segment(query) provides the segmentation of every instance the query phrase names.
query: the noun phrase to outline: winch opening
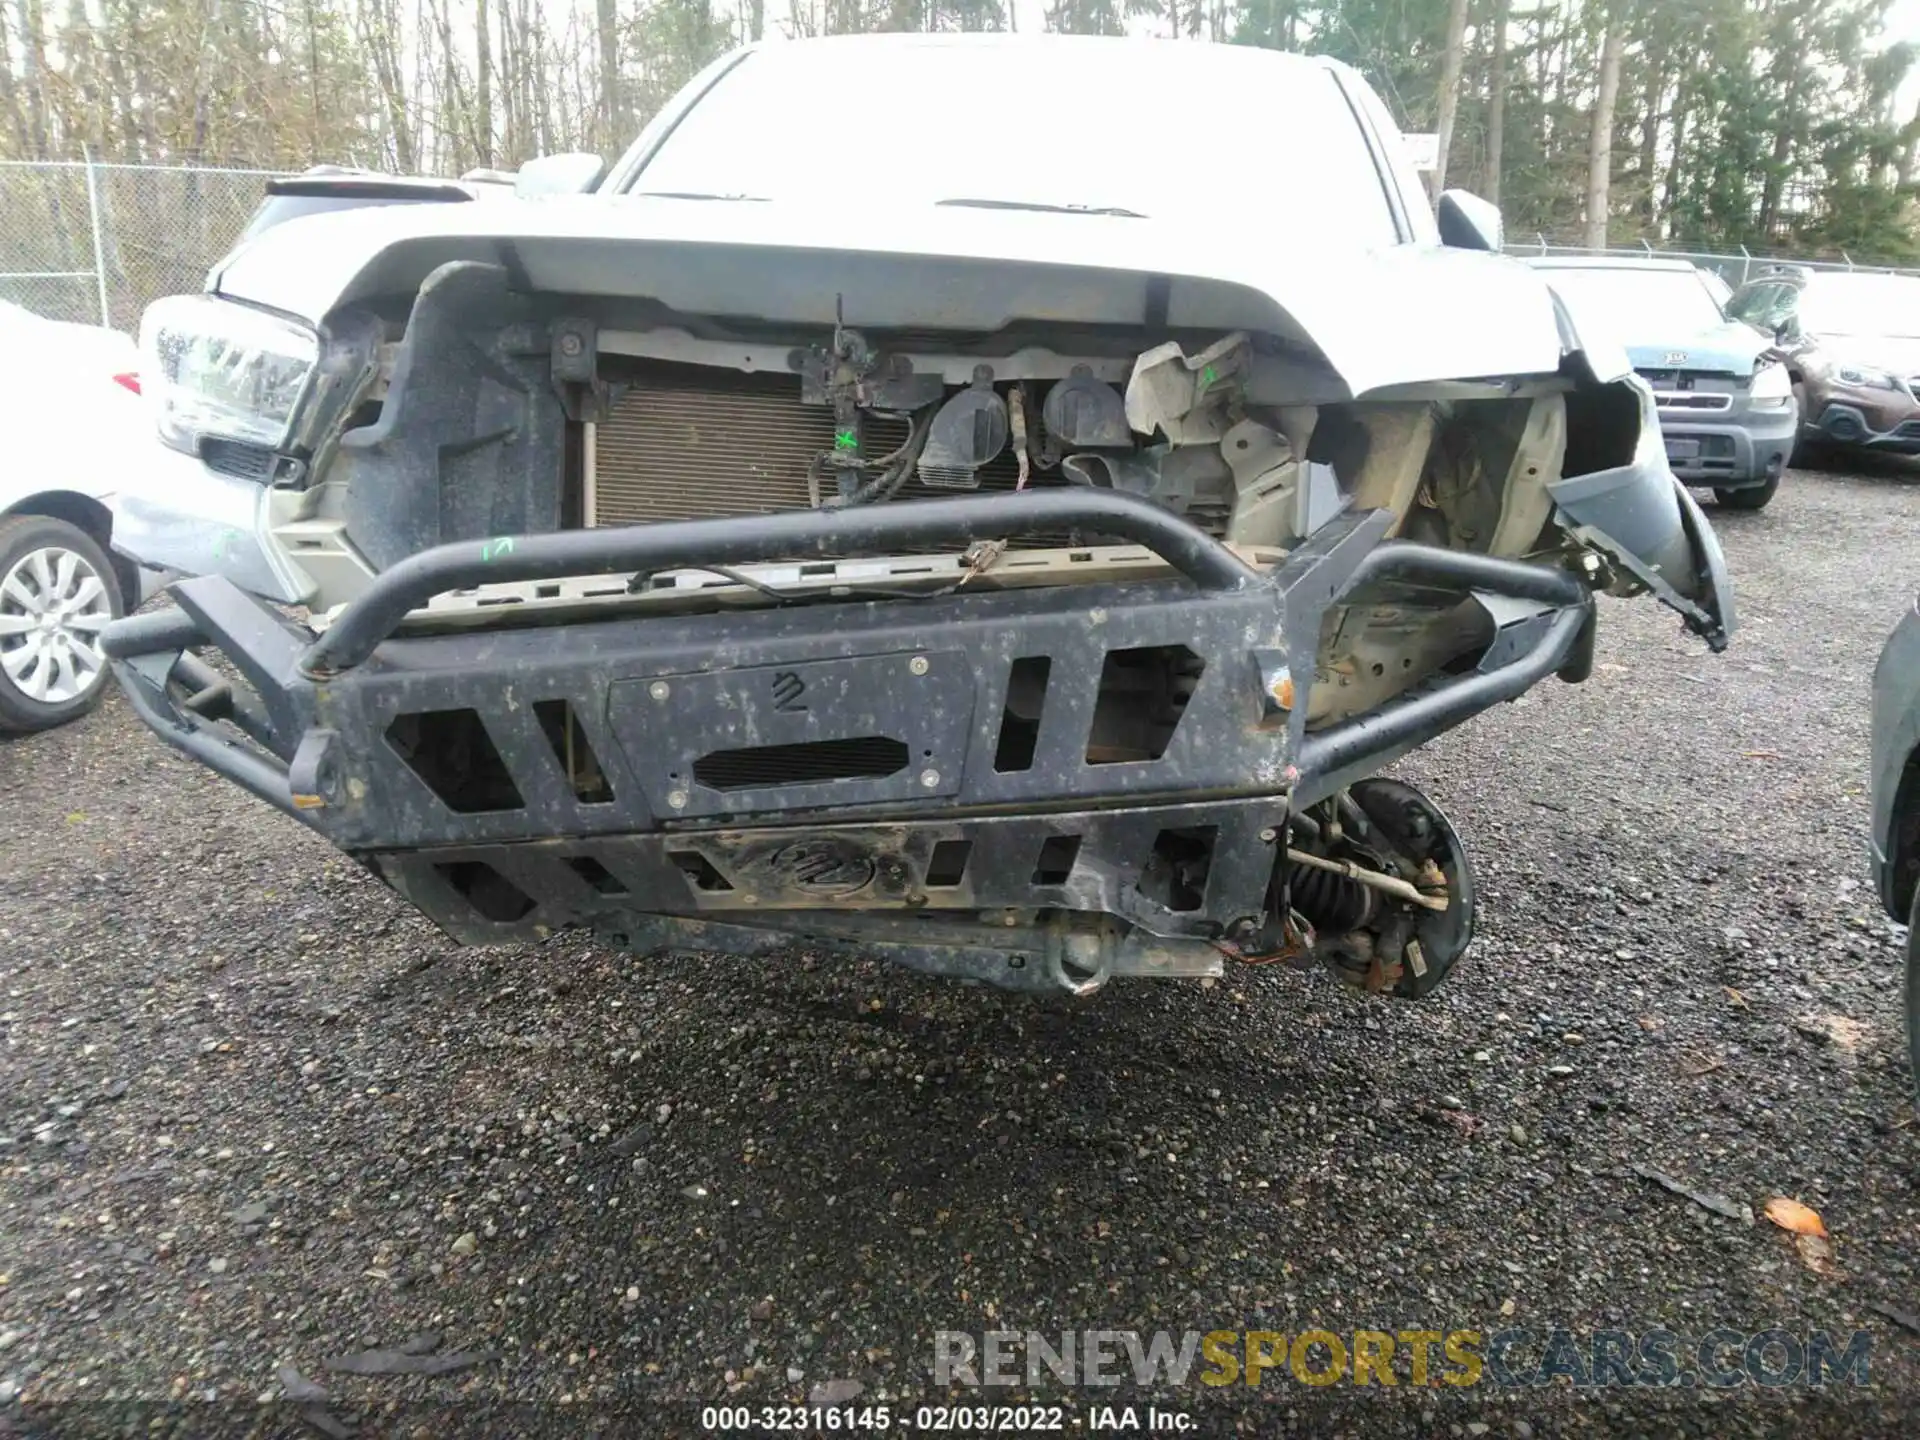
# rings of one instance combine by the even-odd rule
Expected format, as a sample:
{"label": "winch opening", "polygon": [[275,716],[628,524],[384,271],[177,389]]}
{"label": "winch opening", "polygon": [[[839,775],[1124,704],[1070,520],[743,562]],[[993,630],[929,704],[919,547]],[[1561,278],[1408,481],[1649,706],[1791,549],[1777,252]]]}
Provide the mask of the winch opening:
{"label": "winch opening", "polygon": [[898,774],[907,767],[912,753],[906,744],[891,737],[869,736],[713,751],[693,762],[694,780],[707,787],[722,792],[853,779],[883,778]]}

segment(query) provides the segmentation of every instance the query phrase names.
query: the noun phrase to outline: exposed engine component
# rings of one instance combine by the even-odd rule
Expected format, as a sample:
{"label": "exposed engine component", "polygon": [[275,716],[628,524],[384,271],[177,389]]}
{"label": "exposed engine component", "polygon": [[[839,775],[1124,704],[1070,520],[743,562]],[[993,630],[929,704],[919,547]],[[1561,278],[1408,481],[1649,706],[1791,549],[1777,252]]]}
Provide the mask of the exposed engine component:
{"label": "exposed engine component", "polygon": [[1176,446],[1218,441],[1231,422],[1225,411],[1237,388],[1226,383],[1241,374],[1251,361],[1251,345],[1246,333],[1235,331],[1190,357],[1176,340],[1167,342],[1138,355],[1125,393],[1124,410],[1131,429],[1144,435],[1161,433]]}
{"label": "exposed engine component", "polygon": [[923,484],[940,489],[978,489],[980,482],[980,470],[1005,451],[1011,430],[1007,404],[992,388],[992,371],[983,366],[976,370],[973,384],[948,400],[934,415],[918,460],[917,470]]}
{"label": "exposed engine component", "polygon": [[1317,933],[1312,952],[1347,982],[1371,991],[1418,999],[1437,987],[1472,939],[1474,898],[1471,870],[1463,846],[1444,814],[1423,794],[1400,781],[1366,779],[1294,818],[1297,842],[1280,867],[1276,914],[1298,913]]}
{"label": "exposed engine component", "polygon": [[859,454],[857,447],[842,446],[838,439],[847,432],[837,430],[835,447],[817,456],[810,474],[810,495],[816,508],[821,505],[821,495],[812,477],[823,467],[839,472],[840,493],[830,503],[837,506],[861,505],[892,498],[907,480],[928,439],[930,425],[923,419],[915,418],[906,438],[896,449],[876,458],[866,458]]}
{"label": "exposed engine component", "polygon": [[1050,387],[1042,407],[1042,418],[1050,445],[1057,447],[1055,454],[1069,450],[1132,447],[1133,439],[1122,397],[1112,386],[1096,377],[1088,366],[1076,365],[1069,376]]}

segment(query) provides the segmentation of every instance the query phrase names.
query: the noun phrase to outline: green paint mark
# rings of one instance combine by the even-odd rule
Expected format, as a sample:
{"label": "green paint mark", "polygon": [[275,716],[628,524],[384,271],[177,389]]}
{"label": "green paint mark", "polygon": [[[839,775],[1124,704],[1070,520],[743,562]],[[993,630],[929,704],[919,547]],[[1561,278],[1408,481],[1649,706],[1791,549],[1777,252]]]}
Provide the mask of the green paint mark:
{"label": "green paint mark", "polygon": [[1200,377],[1200,388],[1204,390],[1212,385],[1217,377],[1216,368],[1210,364],[1203,368]]}
{"label": "green paint mark", "polygon": [[226,559],[232,552],[234,544],[240,537],[240,532],[231,528],[224,528],[217,537],[213,549],[213,558],[217,561]]}
{"label": "green paint mark", "polygon": [[857,433],[852,430],[838,430],[835,435],[834,443],[835,449],[844,451],[857,449],[859,443]]}
{"label": "green paint mark", "polygon": [[483,543],[481,550],[483,563],[512,554],[514,547],[513,537],[498,537]]}

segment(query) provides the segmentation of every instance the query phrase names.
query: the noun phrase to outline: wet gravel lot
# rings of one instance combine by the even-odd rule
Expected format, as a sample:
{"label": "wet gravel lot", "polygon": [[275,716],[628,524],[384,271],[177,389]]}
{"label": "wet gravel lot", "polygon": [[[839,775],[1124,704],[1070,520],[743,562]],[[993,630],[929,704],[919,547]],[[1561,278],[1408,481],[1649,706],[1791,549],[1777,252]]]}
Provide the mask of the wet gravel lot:
{"label": "wet gravel lot", "polygon": [[[935,1330],[1544,1330],[1815,1331],[1871,1335],[1871,1388],[1410,1388],[1368,1389],[1306,1387],[1278,1368],[1258,1387],[988,1392],[1065,1402],[1068,1432],[1089,1433],[1088,1404],[1155,1400],[1205,1434],[1916,1433],[1920,1308],[1920,1150],[1898,1020],[1901,939],[1864,881],[1866,685],[1884,633],[1920,587],[1920,471],[1793,476],[1765,513],[1712,512],[1735,570],[1743,633],[1715,658],[1651,602],[1607,603],[1593,680],[1543,686],[1401,765],[1452,813],[1478,863],[1482,938],[1449,985],[1424,1004],[1364,999],[1320,975],[1238,970],[1213,987],[1117,986],[1077,1007],[968,991],[868,963],[631,957],[568,940],[535,950],[458,950],[335,851],[155,742],[116,698],[82,725],[0,747],[0,1432],[291,1433],[696,1434],[702,1406],[852,1397],[902,1416],[954,1396],[931,1379]],[[1723,1216],[1632,1171],[1638,1164],[1753,1213],[1782,1193],[1819,1210],[1832,1236],[1824,1274],[1770,1223]],[[412,1341],[444,1374],[355,1376],[326,1361]]]}

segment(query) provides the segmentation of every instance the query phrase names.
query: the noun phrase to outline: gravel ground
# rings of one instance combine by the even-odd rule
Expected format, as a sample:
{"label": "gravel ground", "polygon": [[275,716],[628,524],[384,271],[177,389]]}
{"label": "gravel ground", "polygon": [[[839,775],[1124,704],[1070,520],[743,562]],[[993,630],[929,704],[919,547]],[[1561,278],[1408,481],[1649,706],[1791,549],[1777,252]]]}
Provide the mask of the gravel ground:
{"label": "gravel ground", "polygon": [[[1920,472],[1890,468],[1867,476],[1793,475],[1767,512],[1713,514],[1735,569],[1743,633],[1716,659],[1651,602],[1607,603],[1592,682],[1547,686],[1449,736],[1401,767],[1450,810],[1478,861],[1482,938],[1445,990],[1421,1005],[1359,998],[1323,976],[1240,970],[1213,987],[1117,986],[1076,1008],[971,992],[869,963],[636,958],[567,940],[536,950],[459,950],[330,848],[152,740],[117,697],[78,727],[0,745],[0,1392],[0,1422],[71,1434],[128,1421],[195,1434],[359,1424],[363,1433],[696,1433],[702,1403],[773,1404],[838,1393],[901,1409],[948,1397],[930,1378],[934,1330],[1575,1328],[1870,1332],[1871,1390],[1310,1389],[1275,1371],[1260,1389],[1045,1392],[1085,1434],[1088,1401],[1159,1401],[1208,1434],[1914,1433],[1920,1340],[1875,1306],[1920,1312],[1920,1152],[1898,1022],[1901,933],[1877,911],[1864,877],[1866,686],[1882,637],[1920,582]],[[1756,1211],[1773,1194],[1796,1196],[1826,1217],[1834,1256],[1820,1274],[1775,1226],[1719,1215],[1630,1171],[1638,1163]],[[370,1378],[329,1372],[325,1360],[425,1335],[447,1373]],[[328,1388],[301,1419],[280,1398],[305,1380]]]}

